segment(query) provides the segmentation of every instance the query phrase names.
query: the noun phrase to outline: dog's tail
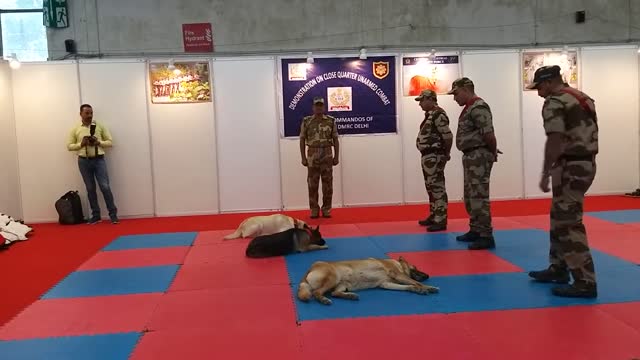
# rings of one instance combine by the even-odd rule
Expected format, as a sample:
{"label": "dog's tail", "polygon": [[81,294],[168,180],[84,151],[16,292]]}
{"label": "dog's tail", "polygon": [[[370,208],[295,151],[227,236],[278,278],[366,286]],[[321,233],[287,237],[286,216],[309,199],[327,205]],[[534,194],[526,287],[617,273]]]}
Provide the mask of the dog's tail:
{"label": "dog's tail", "polygon": [[234,231],[234,232],[227,235],[222,238],[225,240],[236,239],[241,237],[242,234],[240,228],[239,228]]}
{"label": "dog's tail", "polygon": [[242,237],[242,228],[247,219],[245,219],[239,224],[237,228],[234,232],[227,235],[222,238],[225,240],[236,239]]}
{"label": "dog's tail", "polygon": [[307,281],[307,275],[309,274],[310,270],[305,273],[305,274],[302,278],[301,282],[299,284],[297,295],[298,299],[302,301],[309,301],[312,297],[312,290],[311,286]]}

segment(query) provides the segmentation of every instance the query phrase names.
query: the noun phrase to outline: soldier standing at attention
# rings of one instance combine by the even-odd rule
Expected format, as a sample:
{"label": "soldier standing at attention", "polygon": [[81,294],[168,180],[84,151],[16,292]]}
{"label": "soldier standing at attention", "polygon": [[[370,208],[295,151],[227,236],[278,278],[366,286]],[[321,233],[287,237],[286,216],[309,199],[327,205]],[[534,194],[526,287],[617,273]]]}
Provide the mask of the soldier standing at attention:
{"label": "soldier standing at attention", "polygon": [[454,94],[454,99],[460,106],[464,106],[459,118],[456,139],[456,146],[463,154],[462,158],[464,179],[464,203],[470,218],[470,232],[457,237],[457,241],[471,242],[468,247],[471,250],[495,248],[493,234],[490,204],[490,177],[493,163],[497,161],[498,152],[492,119],[492,115],[489,105],[475,94],[474,85],[470,79],[464,77],[454,81],[448,94]]}
{"label": "soldier standing at attention", "polygon": [[[322,216],[329,219],[332,206],[333,184],[333,167],[339,164],[339,145],[337,129],[335,118],[325,114],[325,103],[323,97],[313,97],[313,115],[304,117],[302,121],[300,132],[300,148],[302,163],[308,170],[308,180],[309,203],[312,218],[317,218],[319,214],[318,194],[319,180],[322,179],[322,191],[323,195]],[[334,153],[330,150],[333,145]],[[309,151],[305,151],[307,145]]]}
{"label": "soldier standing at attention", "polygon": [[421,124],[416,141],[416,145],[421,154],[421,163],[425,185],[429,198],[430,207],[429,218],[419,221],[420,225],[427,226],[427,231],[439,231],[446,230],[447,224],[447,216],[448,198],[446,190],[444,172],[446,163],[450,160],[450,152],[452,145],[453,135],[449,127],[449,119],[445,111],[437,105],[437,94],[431,90],[423,90],[419,96],[415,98],[419,105],[425,112],[425,118]]}
{"label": "soldier standing at attention", "polygon": [[598,152],[598,128],[594,100],[582,92],[563,83],[560,66],[542,66],[535,73],[533,83],[527,88],[537,89],[539,97],[546,98],[542,109],[543,126],[547,137],[540,187],[543,192],[549,192],[549,177],[552,183],[552,204],[550,212],[550,247],[549,256],[550,266],[545,270],[529,272],[529,276],[538,281],[565,284],[569,283],[569,271],[575,282],[570,286],[553,288],[552,292],[555,296],[597,298],[597,288],[594,264],[588,243],[585,226],[582,221],[584,197],[594,180],[596,172],[595,156]]}

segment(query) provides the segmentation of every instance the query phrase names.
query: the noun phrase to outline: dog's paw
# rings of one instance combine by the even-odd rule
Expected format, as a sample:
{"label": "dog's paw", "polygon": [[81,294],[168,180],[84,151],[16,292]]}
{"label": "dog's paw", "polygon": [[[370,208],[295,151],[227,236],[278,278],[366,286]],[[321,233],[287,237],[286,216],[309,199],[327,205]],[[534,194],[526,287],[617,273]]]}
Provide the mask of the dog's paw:
{"label": "dog's paw", "polygon": [[359,295],[354,293],[345,293],[344,296],[345,299],[352,300],[359,300]]}
{"label": "dog's paw", "polygon": [[415,286],[411,288],[411,291],[415,293],[425,295],[429,294],[429,288],[424,286]]}
{"label": "dog's paw", "polygon": [[332,303],[333,302],[329,299],[325,297],[323,297],[318,299],[319,302],[325,305],[331,305]]}
{"label": "dog's paw", "polygon": [[427,286],[427,288],[430,294],[431,293],[439,293],[439,288],[437,287],[431,286]]}

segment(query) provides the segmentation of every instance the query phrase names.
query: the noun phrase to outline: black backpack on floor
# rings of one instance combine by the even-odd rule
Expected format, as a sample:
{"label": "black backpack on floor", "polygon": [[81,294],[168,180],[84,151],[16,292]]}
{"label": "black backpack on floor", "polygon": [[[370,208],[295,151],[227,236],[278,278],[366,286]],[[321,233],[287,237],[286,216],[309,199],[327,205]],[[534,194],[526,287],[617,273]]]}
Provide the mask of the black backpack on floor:
{"label": "black backpack on floor", "polygon": [[63,225],[71,225],[76,224],[85,223],[82,206],[81,200],[79,195],[77,191],[69,191],[56,201],[55,204],[56,211],[58,212],[59,218],[59,223]]}

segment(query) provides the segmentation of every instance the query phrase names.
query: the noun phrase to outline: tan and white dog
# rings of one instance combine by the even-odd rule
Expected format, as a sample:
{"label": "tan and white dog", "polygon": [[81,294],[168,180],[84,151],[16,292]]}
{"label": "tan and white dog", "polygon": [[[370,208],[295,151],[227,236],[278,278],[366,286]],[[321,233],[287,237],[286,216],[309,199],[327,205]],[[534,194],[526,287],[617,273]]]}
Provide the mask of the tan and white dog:
{"label": "tan and white dog", "polygon": [[297,294],[298,298],[303,301],[308,301],[313,297],[322,304],[329,305],[333,302],[323,295],[330,290],[332,297],[354,300],[358,300],[359,296],[354,291],[373,288],[382,288],[391,290],[408,291],[420,294],[439,293],[439,288],[423,284],[420,282],[428,279],[429,275],[419,270],[401,257],[397,260],[393,259],[378,259],[372,258],[366,259],[331,262],[318,261],[313,263],[300,282]]}
{"label": "tan and white dog", "polygon": [[224,237],[225,240],[249,237],[255,237],[263,235],[269,235],[285,231],[292,228],[305,229],[309,228],[307,224],[303,221],[283,214],[273,214],[271,215],[250,217],[244,220],[233,233],[229,234]]}

